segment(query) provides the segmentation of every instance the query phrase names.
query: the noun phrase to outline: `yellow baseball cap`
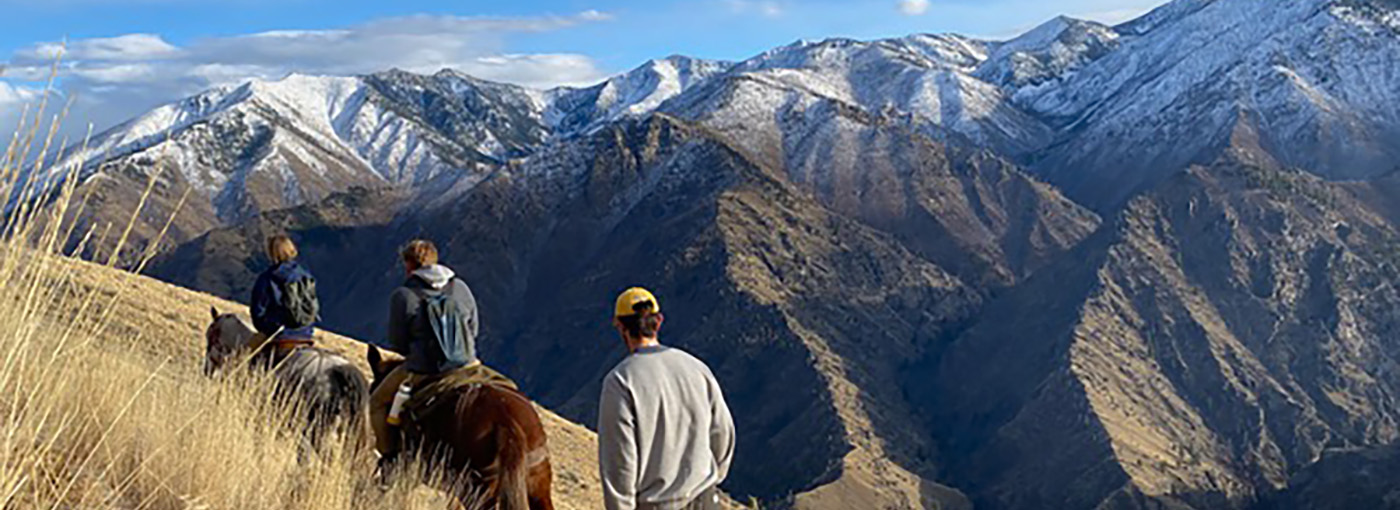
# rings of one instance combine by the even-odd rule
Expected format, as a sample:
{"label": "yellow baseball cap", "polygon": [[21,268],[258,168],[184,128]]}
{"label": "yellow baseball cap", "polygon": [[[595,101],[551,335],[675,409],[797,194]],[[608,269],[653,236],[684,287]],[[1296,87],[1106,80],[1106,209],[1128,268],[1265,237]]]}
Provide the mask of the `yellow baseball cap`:
{"label": "yellow baseball cap", "polygon": [[638,311],[634,308],[640,304],[648,302],[652,303],[652,313],[660,312],[659,302],[652,293],[645,289],[638,287],[634,287],[625,291],[617,298],[615,306],[615,317],[622,317],[635,315]]}

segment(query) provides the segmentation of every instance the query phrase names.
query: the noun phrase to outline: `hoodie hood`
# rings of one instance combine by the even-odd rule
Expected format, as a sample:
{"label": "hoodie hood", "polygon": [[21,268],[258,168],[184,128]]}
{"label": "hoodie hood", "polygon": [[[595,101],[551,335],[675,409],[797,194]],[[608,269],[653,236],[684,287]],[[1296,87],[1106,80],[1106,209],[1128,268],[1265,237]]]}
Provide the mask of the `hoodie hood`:
{"label": "hoodie hood", "polygon": [[299,276],[305,275],[309,276],[305,269],[295,260],[291,260],[273,265],[270,269],[271,274],[278,279],[282,281],[290,281]]}
{"label": "hoodie hood", "polygon": [[418,268],[412,274],[425,282],[433,289],[443,289],[451,280],[456,274],[449,268],[439,264]]}

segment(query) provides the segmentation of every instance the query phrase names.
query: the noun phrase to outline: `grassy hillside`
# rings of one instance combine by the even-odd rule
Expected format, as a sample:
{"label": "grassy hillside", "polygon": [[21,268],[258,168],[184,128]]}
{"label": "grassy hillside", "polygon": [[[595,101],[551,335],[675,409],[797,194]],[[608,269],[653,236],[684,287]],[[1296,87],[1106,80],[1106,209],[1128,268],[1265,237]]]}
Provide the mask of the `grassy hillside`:
{"label": "grassy hillside", "polygon": [[[219,509],[380,510],[448,507],[446,499],[406,476],[385,490],[373,482],[374,457],[357,438],[311,451],[301,448],[304,438],[291,426],[301,414],[271,398],[269,375],[236,370],[214,380],[200,374],[209,308],[241,313],[243,306],[108,267],[118,260],[137,261],[138,273],[152,253],[139,247],[123,251],[162,173],[153,171],[125,226],[87,225],[59,221],[92,204],[75,196],[76,168],[67,170],[51,198],[36,201],[27,161],[45,161],[55,130],[44,139],[39,128],[45,107],[42,103],[0,156],[0,198],[13,206],[0,215],[0,432],[0,509]],[[596,471],[595,436],[543,409],[556,474],[555,503],[564,510],[601,507]],[[70,251],[82,253],[86,246],[111,245],[115,249],[107,267],[58,255],[67,239],[82,238]],[[320,344],[348,355],[364,369],[364,344],[323,332]]]}
{"label": "grassy hillside", "polygon": [[[245,306],[133,274],[86,262],[63,258],[50,265],[52,283],[68,286],[58,308],[47,311],[49,325],[40,329],[49,330],[79,318],[103,329],[97,338],[79,339],[82,350],[100,354],[111,362],[125,365],[128,375],[148,373],[161,377],[162,382],[179,391],[209,391],[208,386],[215,384],[198,374],[203,354],[203,332],[208,320],[211,305],[222,311],[246,312]],[[588,429],[565,420],[545,409],[540,409],[546,424],[556,474],[555,489],[556,504],[565,509],[588,509],[602,506],[596,471],[596,437]],[[322,331],[317,338],[320,345],[341,352],[367,370],[364,364],[364,343]],[[119,387],[112,397],[122,399],[123,384],[133,382],[116,377],[104,379],[103,372],[89,372],[87,384]],[[179,447],[182,437],[172,437],[173,444],[150,444],[143,442],[127,446],[134,449]],[[129,412],[153,412],[160,406],[145,407],[149,400],[142,399],[134,402]],[[96,305],[85,314],[80,308],[82,303],[89,300]],[[128,452],[137,459],[151,452]],[[220,426],[243,425],[225,423]]]}

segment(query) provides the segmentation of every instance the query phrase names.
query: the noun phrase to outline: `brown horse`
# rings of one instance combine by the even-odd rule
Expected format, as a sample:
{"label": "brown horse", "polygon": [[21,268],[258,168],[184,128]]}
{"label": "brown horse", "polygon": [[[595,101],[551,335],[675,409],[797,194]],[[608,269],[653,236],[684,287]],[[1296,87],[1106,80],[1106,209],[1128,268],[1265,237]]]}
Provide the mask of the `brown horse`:
{"label": "brown horse", "polygon": [[[504,510],[553,510],[551,493],[552,471],[543,425],[531,402],[518,391],[492,384],[474,384],[458,390],[442,398],[455,400],[436,405],[425,415],[416,416],[412,434],[404,433],[404,451],[421,451],[451,473],[476,489],[475,494],[464,494],[459,490],[453,490],[467,507]],[[404,360],[385,360],[374,346],[368,348],[368,361],[375,377],[370,388],[377,388],[387,374]]]}

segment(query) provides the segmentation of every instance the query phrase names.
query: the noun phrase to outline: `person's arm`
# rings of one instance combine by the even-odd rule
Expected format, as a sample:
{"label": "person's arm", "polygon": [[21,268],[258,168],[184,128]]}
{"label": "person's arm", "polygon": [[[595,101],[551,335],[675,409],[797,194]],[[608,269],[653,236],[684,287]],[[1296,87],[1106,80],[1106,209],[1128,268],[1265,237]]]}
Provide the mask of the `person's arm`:
{"label": "person's arm", "polygon": [[711,387],[712,413],[710,436],[710,443],[713,454],[719,468],[720,481],[726,479],[732,462],[736,440],[734,423],[720,387],[713,374],[708,374],[709,383]]}
{"label": "person's arm", "polygon": [[273,283],[270,273],[264,273],[257,278],[254,285],[250,305],[250,314],[256,330],[265,335],[270,336],[275,333],[281,325],[277,310],[277,305],[280,301],[280,290]]}
{"label": "person's arm", "polygon": [[459,278],[455,278],[452,282],[454,295],[459,297],[458,302],[463,315],[466,348],[468,356],[472,359],[478,359],[479,352],[477,348],[477,341],[479,333],[479,312],[475,298],[468,285]]}
{"label": "person's arm", "polygon": [[467,328],[467,333],[474,343],[479,333],[479,310],[473,293],[470,288],[464,281],[457,279],[456,281],[463,291],[466,314]]}
{"label": "person's arm", "polygon": [[392,294],[390,299],[388,328],[384,348],[406,356],[410,350],[410,335],[409,331],[410,323],[408,316],[409,292],[403,289],[399,289]]}
{"label": "person's arm", "polygon": [[599,469],[602,480],[605,508],[609,510],[632,510],[636,508],[637,465],[637,450],[635,434],[635,416],[630,393],[617,377],[610,375],[604,379],[599,405],[598,426]]}

